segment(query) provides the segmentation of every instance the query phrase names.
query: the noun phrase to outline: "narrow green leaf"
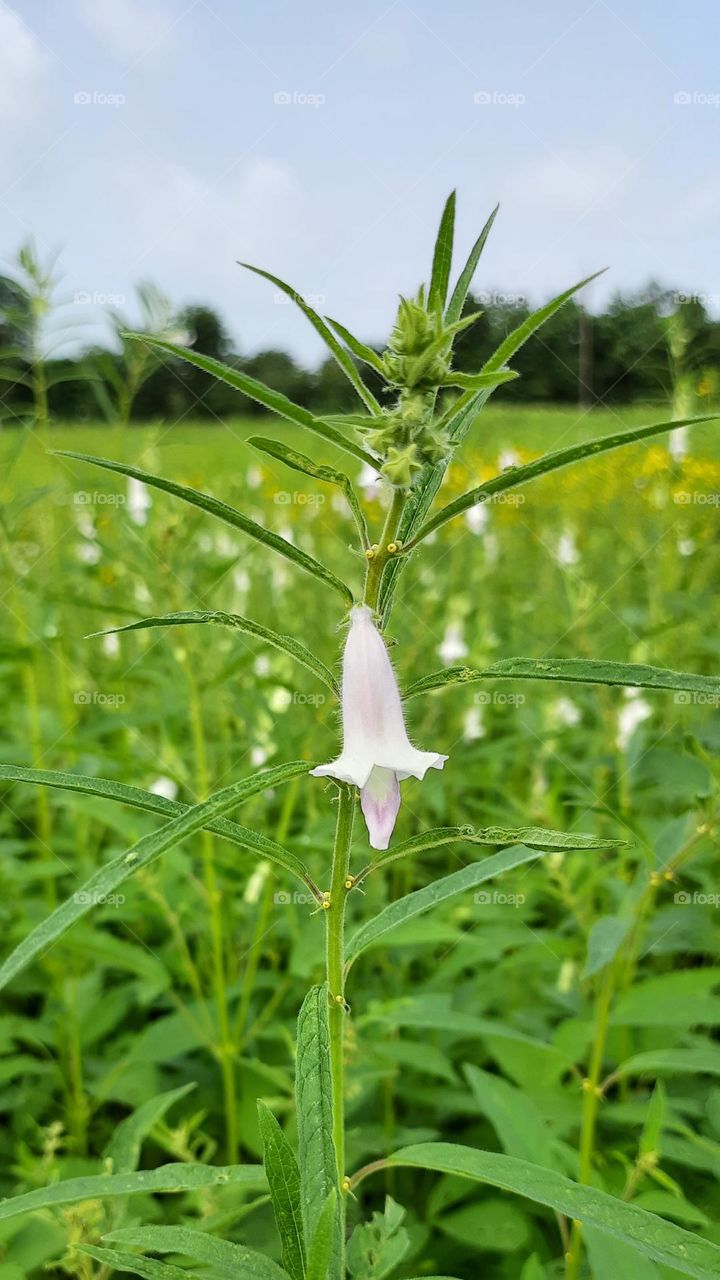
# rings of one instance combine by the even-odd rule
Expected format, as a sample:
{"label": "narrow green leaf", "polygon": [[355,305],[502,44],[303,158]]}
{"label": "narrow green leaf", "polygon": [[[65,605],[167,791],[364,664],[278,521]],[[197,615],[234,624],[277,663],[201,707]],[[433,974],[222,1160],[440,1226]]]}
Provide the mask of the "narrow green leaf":
{"label": "narrow green leaf", "polygon": [[328,347],[337,362],[363,402],[375,414],[381,413],[381,407],[372,393],[365,385],[349,355],[337,340],[325,321],[305,300],[303,296],[286,283],[271,273],[241,261],[241,266],[271,282],[292,300],[309,320]]}
{"label": "narrow green leaf", "polygon": [[532,1254],[526,1261],[520,1273],[519,1280],[546,1280],[545,1271],[541,1263],[537,1254]]}
{"label": "narrow green leaf", "polygon": [[651,1026],[662,1028],[665,1033],[669,1027],[688,1028],[703,1025],[720,1027],[720,996],[714,993],[720,982],[720,966],[704,966],[657,973],[636,982],[621,993],[614,1003],[611,1017],[613,1024],[638,1027]]}
{"label": "narrow green leaf", "polygon": [[613,1073],[613,1078],[648,1075],[652,1077],[681,1074],[720,1076],[720,1049],[709,1045],[708,1047],[656,1049],[647,1051],[634,1055],[621,1064]]}
{"label": "narrow green leaf", "polygon": [[605,1233],[586,1227],[583,1235],[594,1280],[616,1280],[627,1277],[633,1280],[661,1280],[660,1272],[652,1261],[642,1255],[632,1246],[624,1242],[610,1237]]}
{"label": "narrow green leaf", "polygon": [[497,386],[516,380],[519,376],[516,371],[508,369],[501,369],[497,371],[483,372],[472,374],[454,370],[449,371],[443,380],[442,386],[457,386],[464,390],[468,390],[472,392],[487,388],[493,389]]}
{"label": "narrow green leaf", "polygon": [[350,604],[353,600],[352,593],[348,587],[321,563],[277,534],[269,530],[222,501],[195,489],[147,472],[142,469],[119,462],[71,451],[56,451],[57,455],[89,463],[114,472],[135,478],[146,484],[171,494],[213,515],[265,545],[333,588]]}
{"label": "narrow green leaf", "polygon": [[648,1106],[639,1144],[639,1153],[642,1158],[650,1155],[660,1156],[661,1137],[666,1117],[666,1092],[662,1081],[658,1080],[656,1084]]}
{"label": "narrow green leaf", "polygon": [[484,668],[476,669],[465,666],[449,667],[421,678],[407,689],[404,696],[410,698],[435,689],[443,689],[454,684],[466,684],[488,679],[530,679],[551,680],[568,683],[597,684],[695,692],[716,695],[720,694],[720,677],[696,674],[655,667],[646,664],[626,663],[589,659],[540,659],[519,657],[504,659]]}
{"label": "narrow green leaf", "polygon": [[200,1276],[195,1272],[154,1260],[116,1250],[84,1244],[80,1244],[76,1246],[81,1253],[116,1271],[127,1273],[145,1280],[201,1280]]}
{"label": "narrow green leaf", "polygon": [[409,838],[376,857],[355,877],[356,886],[372,871],[385,866],[397,859],[450,843],[460,842],[493,847],[509,846],[521,844],[529,848],[547,851],[593,850],[619,847],[625,845],[626,841],[578,833],[565,833],[537,827],[508,828],[492,827],[477,829],[468,826],[431,829]]}
{"label": "narrow green leaf", "polygon": [[329,1193],[317,1223],[310,1248],[307,1271],[307,1280],[328,1280],[333,1253],[336,1247],[337,1235],[337,1191],[333,1187]]}
{"label": "narrow green leaf", "polygon": [[246,374],[213,358],[179,345],[151,335],[125,331],[122,337],[142,342],[148,346],[184,360],[260,403],[273,412],[311,431],[372,466],[377,467],[377,460],[350,439],[338,432],[326,427],[323,422],[301,406],[296,405],[285,396]]}
{"label": "narrow green leaf", "polygon": [[368,921],[358,929],[347,944],[345,955],[348,969],[360,954],[393,929],[444,901],[460,893],[467,892],[497,875],[543,856],[540,851],[516,846],[465,867],[391,903],[376,916]]}
{"label": "narrow green leaf", "polygon": [[499,203],[491,213],[472,249],[465,265],[459,277],[447,308],[445,319],[448,325],[460,318],[480,257],[499,209]]}
{"label": "narrow green leaf", "polygon": [[430,285],[428,297],[428,309],[441,313],[445,310],[452,260],[456,203],[456,192],[452,191],[444,207],[435,244]]}
{"label": "narrow green leaf", "polygon": [[212,624],[235,629],[258,638],[290,656],[301,665],[310,671],[337,696],[339,692],[337,681],[330,670],[304,645],[290,636],[278,633],[244,616],[220,611],[181,611],[144,619],[118,627],[106,629],[90,634],[86,639],[129,631],[177,625]]}
{"label": "narrow green leaf", "polygon": [[551,1132],[537,1103],[521,1089],[501,1077],[467,1063],[463,1068],[474,1096],[495,1130],[506,1154],[552,1169],[559,1167]]}
{"label": "narrow green leaf", "polygon": [[408,1147],[395,1153],[389,1160],[390,1165],[429,1169],[471,1179],[514,1193],[630,1244],[642,1254],[697,1280],[716,1280],[720,1275],[720,1247],[665,1220],[594,1188],[577,1184],[560,1173],[509,1156],[448,1143],[427,1143]]}
{"label": "narrow green leaf", "polygon": [[357,1225],[350,1239],[347,1251],[347,1266],[354,1280],[382,1280],[394,1273],[410,1247],[410,1236],[403,1224],[406,1214],[405,1210],[387,1195],[383,1212],[374,1212],[370,1221],[362,1222]]}
{"label": "narrow green leaf", "polygon": [[159,1253],[171,1253],[186,1256],[194,1261],[211,1266],[213,1276],[223,1276],[230,1280],[287,1280],[287,1273],[270,1259],[255,1251],[238,1244],[220,1239],[207,1233],[188,1226],[162,1226],[146,1225],[113,1231],[102,1238],[106,1240]]}
{"label": "narrow green leaf", "polygon": [[329,1194],[338,1188],[338,1174],[336,1154],[332,1134],[332,1086],[329,1050],[328,997],[327,986],[312,987],[303,1001],[298,1020],[297,1041],[296,1088],[299,1159],[303,1200],[303,1214],[306,1240],[312,1239]]}
{"label": "narrow green leaf", "polygon": [[587,956],[582,978],[586,979],[595,975],[608,965],[614,958],[627,935],[632,924],[632,917],[602,916],[594,922],[588,937]]}
{"label": "narrow green leaf", "polygon": [[498,475],[464,494],[440,510],[423,525],[410,542],[414,546],[436,529],[472,507],[491,498],[497,494],[514,488],[588,457],[595,457],[601,454],[684,426],[717,420],[718,414],[654,424],[602,437],[549,453],[525,465],[506,469]]}
{"label": "narrow green leaf", "polygon": [[[43,785],[62,790],[94,795],[146,811],[174,817],[187,813],[191,806],[130,785],[110,780],[59,771],[35,770],[20,766],[0,765],[0,780]],[[322,897],[303,862],[294,854],[270,838],[223,817],[207,823],[207,829],[235,844],[252,851],[297,876],[321,901]],[[300,774],[301,768],[299,763],[295,767]]]}
{"label": "narrow green leaf", "polygon": [[117,1126],[105,1149],[104,1158],[114,1174],[123,1174],[135,1171],[138,1165],[143,1141],[174,1103],[196,1087],[194,1081],[177,1088],[160,1094],[143,1102],[137,1109]]}
{"label": "narrow green leaf", "polygon": [[554,1079],[573,1068],[574,1058],[553,1045],[528,1035],[493,1018],[484,1018],[445,1006],[439,1006],[432,1000],[402,998],[364,1016],[364,1021],[384,1024],[396,1031],[401,1028],[420,1030],[429,1029],[443,1031],[462,1039],[484,1039],[490,1045],[493,1040],[504,1041],[524,1048],[536,1060],[545,1059],[544,1066],[550,1078]]}
{"label": "narrow green leaf", "polygon": [[312,477],[338,486],[343,493],[359,530],[363,547],[367,548],[370,544],[365,518],[352,482],[348,476],[327,465],[317,464],[313,460],[289,447],[282,442],[262,437],[250,437],[248,443],[281,462],[292,469]]}
{"label": "narrow green leaf", "polygon": [[351,352],[360,360],[373,369],[376,373],[385,379],[385,368],[381,357],[371,348],[357,339],[342,323],[326,316],[329,323],[347,345]]}
{"label": "narrow green leaf", "polygon": [[297,762],[270,769],[230,785],[167,823],[160,830],[142,837],[129,851],[118,856],[94,873],[85,884],[31,931],[0,967],[0,990],[35,958],[44,954],[65,931],[136,872],[150,865],[163,853],[228,810],[261,791],[307,772],[307,762]]}
{"label": "narrow green leaf", "polygon": [[302,1212],[300,1173],[295,1154],[276,1118],[264,1102],[258,1099],[258,1118],[264,1156],[264,1165],[269,1185],[275,1219],[282,1245],[282,1262],[292,1280],[303,1280],[306,1273],[306,1256]]}
{"label": "narrow green leaf", "polygon": [[106,1174],[85,1176],[68,1179],[0,1201],[0,1220],[9,1219],[28,1212],[91,1199],[100,1199],[139,1194],[175,1193],[222,1185],[244,1186],[253,1189],[266,1189],[267,1183],[261,1166],[234,1166],[220,1167],[187,1163],[173,1163],[151,1170],[114,1175]]}
{"label": "narrow green leaf", "polygon": [[576,293],[604,273],[605,269],[601,269],[580,281],[554,298],[529,316],[507,336],[483,367],[483,370],[498,369],[506,365],[529,338],[544,324]]}

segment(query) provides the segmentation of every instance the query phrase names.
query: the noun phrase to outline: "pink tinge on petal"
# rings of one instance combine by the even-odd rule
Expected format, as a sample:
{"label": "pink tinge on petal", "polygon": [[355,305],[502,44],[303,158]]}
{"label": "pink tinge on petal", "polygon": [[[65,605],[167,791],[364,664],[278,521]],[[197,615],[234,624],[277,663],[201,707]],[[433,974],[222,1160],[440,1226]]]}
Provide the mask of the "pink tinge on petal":
{"label": "pink tinge on petal", "polygon": [[378,850],[387,849],[395,824],[400,805],[400,789],[397,777],[394,771],[376,767],[361,792],[361,807],[366,823],[371,847]]}

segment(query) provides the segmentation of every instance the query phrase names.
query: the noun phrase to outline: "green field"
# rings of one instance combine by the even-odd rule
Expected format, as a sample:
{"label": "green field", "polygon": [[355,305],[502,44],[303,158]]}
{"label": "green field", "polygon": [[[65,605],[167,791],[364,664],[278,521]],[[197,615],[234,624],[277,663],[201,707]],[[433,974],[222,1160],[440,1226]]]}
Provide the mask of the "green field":
{"label": "green field", "polygon": [[[350,1172],[407,1144],[440,1140],[529,1160],[578,1180],[589,1157],[592,1184],[716,1243],[720,1155],[719,946],[717,879],[718,745],[717,694],[500,679],[451,686],[407,703],[412,741],[450,754],[445,770],[405,784],[395,841],[436,826],[541,827],[626,841],[620,849],[549,854],[409,921],[360,957],[347,983],[347,1168]],[[281,467],[246,443],[259,432],[307,449],[297,430],[263,416],[216,424],[52,428],[44,439],[7,430],[0,439],[2,511],[1,761],[21,767],[84,773],[191,803],[264,767],[337,755],[338,711],[327,689],[284,654],[225,626],[182,626],[93,639],[88,634],[170,612],[208,609],[240,614],[300,641],[337,673],[344,604],[312,577],[210,516],[155,490],[139,510],[121,476],[47,453],[47,446],[119,459],[214,494],[323,561],[357,592],[366,566],[339,490]],[[3,1196],[103,1172],[117,1124],[168,1090],[189,1089],[137,1125],[135,1165],[258,1162],[257,1098],[268,1101],[294,1141],[294,1022],[308,986],[324,979],[323,915],[310,895],[268,861],[207,831],[193,836],[129,879],[40,955],[6,988],[0,1024]],[[451,664],[482,668],[502,658],[596,658],[713,675],[718,667],[720,428],[694,426],[685,458],[670,456],[665,435],[539,479],[447,525],[409,562],[388,631],[400,686]],[[570,1223],[543,1204],[453,1176],[390,1167],[360,1185],[347,1210],[351,1224],[383,1209],[386,1194],[406,1210],[407,1249],[392,1276],[477,1276],[480,1249],[485,1280],[550,1280],[561,1273]],[[5,955],[98,868],[159,825],[157,816],[93,795],[26,784],[0,780],[0,905]],[[43,1276],[49,1262],[84,1280],[108,1274],[73,1246],[135,1222],[192,1224],[280,1258],[271,1209],[261,1184],[102,1200],[92,1185],[71,1203],[4,1220],[0,1203],[0,1280]],[[501,469],[562,446],[671,416],[658,405],[616,411],[489,407],[472,430],[443,496],[453,497]],[[290,848],[326,890],[335,811],[323,780],[301,777],[251,798],[233,818]],[[349,899],[350,931],[390,902],[493,851],[449,843],[372,875]],[[589,1230],[586,1244],[596,1280],[671,1280],[677,1270]],[[360,477],[374,540],[384,515],[377,488]],[[591,1152],[580,1152],[583,1110],[598,1105]],[[351,863],[356,871],[369,859],[365,827],[357,823]],[[315,458],[338,465],[341,456],[316,440]]]}

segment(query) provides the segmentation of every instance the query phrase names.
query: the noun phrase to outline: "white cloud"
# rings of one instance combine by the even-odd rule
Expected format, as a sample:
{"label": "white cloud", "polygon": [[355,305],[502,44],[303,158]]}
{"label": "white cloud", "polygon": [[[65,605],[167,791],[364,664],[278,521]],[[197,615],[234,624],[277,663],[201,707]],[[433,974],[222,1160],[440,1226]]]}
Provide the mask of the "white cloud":
{"label": "white cloud", "polygon": [[589,151],[578,152],[568,151],[533,161],[523,170],[513,176],[508,183],[510,198],[523,203],[528,207],[565,216],[579,216],[587,210],[604,203],[606,194],[614,204],[625,174],[630,167],[628,160],[618,148],[600,148]]}
{"label": "white cloud", "polygon": [[87,27],[114,55],[123,60],[134,61],[166,44],[173,22],[171,12],[156,4],[145,4],[138,0],[78,0],[79,12]]}
{"label": "white cloud", "polygon": [[18,121],[26,121],[29,116],[34,114],[48,61],[48,56],[33,33],[10,7],[0,3],[0,119],[17,129]]}

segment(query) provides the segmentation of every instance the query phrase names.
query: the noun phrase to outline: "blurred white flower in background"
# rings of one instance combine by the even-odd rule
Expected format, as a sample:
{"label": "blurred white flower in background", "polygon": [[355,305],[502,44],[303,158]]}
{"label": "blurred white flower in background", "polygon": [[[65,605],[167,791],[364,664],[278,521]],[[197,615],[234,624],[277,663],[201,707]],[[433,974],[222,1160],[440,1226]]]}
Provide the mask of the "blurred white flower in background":
{"label": "blurred white flower in background", "polygon": [[266,861],[261,861],[253,872],[248,880],[243,896],[244,902],[249,905],[255,905],[258,901],[270,871],[270,864]]}
{"label": "blurred white flower in background", "polygon": [[485,736],[486,731],[484,726],[483,717],[483,708],[479,705],[473,705],[466,711],[463,722],[463,740],[469,742],[480,739]]}
{"label": "blurred white flower in background", "polygon": [[489,519],[489,512],[487,503],[479,503],[468,509],[465,515],[465,521],[469,530],[475,535],[479,535],[485,532]]}
{"label": "blurred white flower in background", "polygon": [[232,580],[234,589],[239,597],[244,598],[249,590],[251,583],[250,577],[246,569],[238,567],[233,571]]}
{"label": "blurred white flower in background", "polygon": [[272,689],[269,697],[268,702],[271,711],[278,713],[286,711],[292,702],[292,695],[290,690],[281,686],[277,686]]}
{"label": "blurred white flower in background", "polygon": [[110,632],[102,637],[102,644],[103,652],[109,657],[114,658],[118,656],[121,648],[120,639],[117,634]]}
{"label": "blurred white flower in background", "polygon": [[669,433],[668,442],[668,449],[671,456],[675,461],[681,461],[687,456],[688,450],[688,427],[680,427],[674,429]]}
{"label": "blurred white flower in background", "polygon": [[169,800],[173,800],[177,797],[178,787],[174,780],[166,776],[160,776],[151,783],[149,788],[150,792],[163,797]]}
{"label": "blurred white flower in background", "polygon": [[571,566],[577,563],[580,558],[580,554],[576,544],[574,532],[570,531],[565,531],[561,535],[557,543],[555,557],[558,563],[563,566]]}
{"label": "blurred white flower in background", "polygon": [[438,652],[444,664],[449,665],[468,655],[468,648],[463,638],[461,626],[456,623],[450,623],[447,627],[442,641],[438,648]]}
{"label": "blurred white flower in background", "polygon": [[144,526],[147,522],[148,512],[152,505],[152,499],[146,485],[141,481],[132,476],[127,479],[127,508],[130,519],[138,526]]}
{"label": "blurred white flower in background", "polygon": [[619,749],[625,750],[628,746],[634,732],[641,723],[652,715],[652,707],[640,694],[638,688],[630,688],[625,691],[626,703],[619,711],[618,718],[618,729],[616,737],[616,743]]}
{"label": "blurred white flower in background", "polygon": [[580,710],[574,702],[568,696],[561,696],[550,705],[550,714],[552,721],[563,727],[574,727],[578,725],[582,719],[582,715]]}
{"label": "blurred white flower in background", "polygon": [[372,500],[378,497],[380,493],[379,482],[380,477],[374,468],[367,463],[364,463],[358,478],[358,483],[362,490],[364,497],[368,500]]}
{"label": "blurred white flower in background", "polygon": [[102,557],[102,552],[100,546],[95,542],[84,541],[77,546],[76,551],[76,557],[82,563],[90,565],[98,564]]}

